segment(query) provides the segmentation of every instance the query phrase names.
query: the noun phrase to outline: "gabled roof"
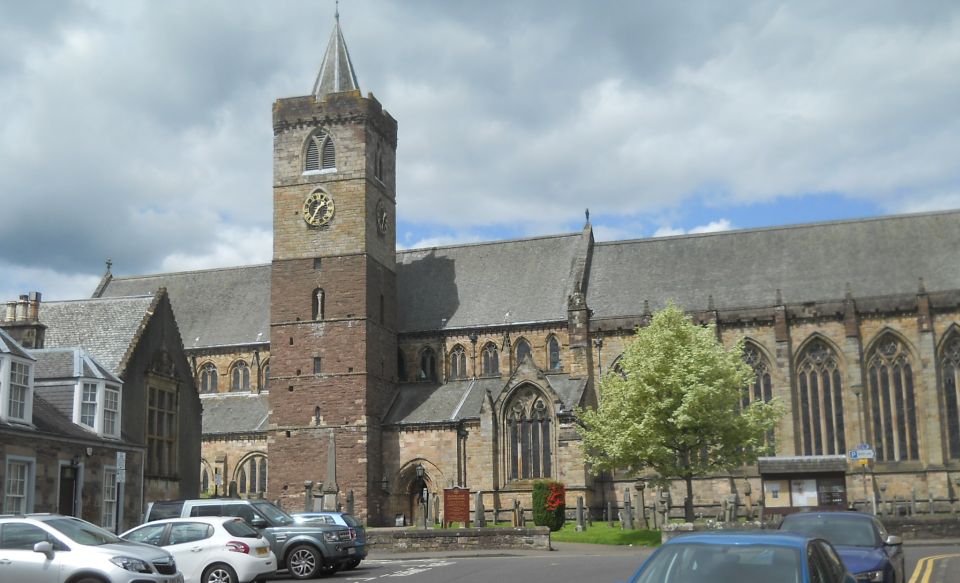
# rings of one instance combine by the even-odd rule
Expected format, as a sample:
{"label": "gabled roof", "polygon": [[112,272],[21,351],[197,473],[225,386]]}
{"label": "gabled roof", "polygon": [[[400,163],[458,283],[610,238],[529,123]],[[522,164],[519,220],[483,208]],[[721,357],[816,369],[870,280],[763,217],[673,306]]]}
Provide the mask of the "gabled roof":
{"label": "gabled roof", "polygon": [[203,395],[201,401],[203,409],[202,424],[202,432],[203,436],[223,434],[254,433],[266,431],[268,424],[268,394],[235,393],[231,394]]}
{"label": "gabled roof", "polygon": [[318,98],[331,93],[359,90],[359,87],[351,59],[345,43],[339,21],[339,14],[337,13],[334,27],[329,40],[313,90],[313,94]]}
{"label": "gabled roof", "polygon": [[567,317],[567,298],[572,290],[571,274],[581,248],[584,234],[572,234],[475,244],[407,250],[397,253],[397,272],[398,328],[404,332],[549,321],[565,321]]}
{"label": "gabled roof", "polygon": [[45,381],[82,378],[107,380],[118,384],[122,382],[117,376],[97,361],[85,350],[81,348],[66,347],[60,348],[33,349],[29,352],[37,359],[34,376],[37,384]]}
{"label": "gabled roof", "polygon": [[4,330],[0,327],[0,354],[9,354],[27,360],[35,360],[17,341]]}
{"label": "gabled roof", "polygon": [[119,297],[154,293],[161,287],[166,288],[186,348],[263,343],[269,343],[270,327],[270,264],[128,277],[113,277],[103,286],[102,297]]}
{"label": "gabled roof", "polygon": [[158,295],[133,296],[133,297],[47,302],[40,304],[39,318],[47,327],[45,335],[45,348],[82,347],[101,364],[116,374],[122,376],[136,340],[143,332],[152,314]]}
{"label": "gabled roof", "polygon": [[778,289],[786,305],[843,298],[847,282],[854,297],[917,293],[921,276],[928,291],[960,289],[960,210],[694,235],[599,243],[594,248],[587,300],[597,319],[642,314],[645,299],[655,311],[673,300],[686,310],[707,310],[711,294],[715,309],[775,306]]}

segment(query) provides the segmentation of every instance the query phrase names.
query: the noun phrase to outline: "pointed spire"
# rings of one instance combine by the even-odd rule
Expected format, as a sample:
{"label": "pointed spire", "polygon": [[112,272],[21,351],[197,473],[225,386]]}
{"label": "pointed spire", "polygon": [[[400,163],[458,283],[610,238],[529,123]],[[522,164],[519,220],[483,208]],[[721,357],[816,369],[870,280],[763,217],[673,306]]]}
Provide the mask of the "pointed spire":
{"label": "pointed spire", "polygon": [[359,86],[353,66],[340,27],[338,4],[335,15],[335,25],[326,49],[318,76],[314,86],[313,93],[317,98],[321,98],[325,95],[333,93],[359,90]]}

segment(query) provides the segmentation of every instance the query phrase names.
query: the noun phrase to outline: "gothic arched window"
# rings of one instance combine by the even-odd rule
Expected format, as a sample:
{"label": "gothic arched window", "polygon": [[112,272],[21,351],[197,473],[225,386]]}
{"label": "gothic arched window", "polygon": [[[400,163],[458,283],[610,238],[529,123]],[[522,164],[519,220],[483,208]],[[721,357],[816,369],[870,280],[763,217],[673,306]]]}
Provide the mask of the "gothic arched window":
{"label": "gothic arched window", "polygon": [[201,471],[201,493],[205,493],[209,490],[210,482],[209,475],[207,470],[204,466]]}
{"label": "gothic arched window", "polygon": [[250,372],[249,367],[245,361],[239,361],[234,364],[231,373],[231,391],[242,391],[250,389]]}
{"label": "gothic arched window", "polygon": [[552,451],[551,414],[541,394],[532,388],[527,388],[519,390],[507,405],[506,412],[505,433],[507,473],[508,480],[547,478],[552,476]]}
{"label": "gothic arched window", "polygon": [[562,367],[560,348],[560,344],[556,336],[550,336],[547,342],[548,370],[553,371],[560,371]]}
{"label": "gothic arched window", "polygon": [[450,361],[450,375],[452,379],[463,379],[467,378],[466,361],[466,350],[460,345],[456,345],[451,352]]}
{"label": "gothic arched window", "polygon": [[306,172],[335,169],[335,147],[331,138],[326,132],[320,130],[309,137],[305,154],[304,171]]}
{"label": "gothic arched window", "polygon": [[267,391],[269,390],[270,380],[270,366],[269,361],[261,366],[261,375],[262,379],[261,384],[262,390]]}
{"label": "gothic arched window", "polygon": [[217,392],[218,374],[216,367],[213,363],[206,363],[201,367],[200,376],[200,391],[203,393],[213,393]]}
{"label": "gothic arched window", "polygon": [[318,288],[313,291],[312,298],[312,320],[324,320],[324,312],[325,296],[323,288]]}
{"label": "gothic arched window", "polygon": [[[746,342],[743,349],[743,359],[754,371],[755,375],[753,385],[745,388],[741,400],[741,408],[746,408],[752,402],[768,402],[772,400],[772,381],[770,364],[758,346],[750,342]],[[772,428],[767,434],[766,439],[767,445],[773,446],[774,440],[774,434]]]}
{"label": "gothic arched window", "polygon": [[835,352],[823,341],[818,339],[811,342],[799,356],[797,370],[798,402],[800,406],[802,455],[842,454],[846,451],[842,399],[842,384],[839,364]]}
{"label": "gothic arched window", "polygon": [[960,459],[960,394],[957,389],[960,385],[960,334],[954,332],[944,345],[941,356],[941,364],[943,383],[942,387],[945,410],[944,412],[946,423],[949,458],[954,459]]}
{"label": "gothic arched window", "polygon": [[626,374],[623,368],[623,354],[621,354],[616,357],[611,365],[610,370],[615,373],[626,380]]}
{"label": "gothic arched window", "polygon": [[885,334],[877,343],[867,358],[868,392],[868,408],[872,422],[875,456],[878,461],[890,461],[912,459],[919,459],[918,433],[912,368],[908,352],[903,344],[892,334]]}
{"label": "gothic arched window", "polygon": [[489,342],[484,346],[481,357],[483,376],[495,376],[499,375],[499,364],[498,351],[496,346],[493,342]]}
{"label": "gothic arched window", "polygon": [[516,342],[516,367],[525,359],[529,359],[532,363],[532,353],[530,345],[528,341],[522,338]]}
{"label": "gothic arched window", "polygon": [[239,465],[236,472],[236,480],[239,494],[260,494],[266,492],[267,480],[267,457],[261,454],[254,454],[244,459]]}
{"label": "gothic arched window", "polygon": [[424,347],[420,353],[420,369],[418,375],[418,380],[437,382],[436,358],[435,353],[431,347]]}

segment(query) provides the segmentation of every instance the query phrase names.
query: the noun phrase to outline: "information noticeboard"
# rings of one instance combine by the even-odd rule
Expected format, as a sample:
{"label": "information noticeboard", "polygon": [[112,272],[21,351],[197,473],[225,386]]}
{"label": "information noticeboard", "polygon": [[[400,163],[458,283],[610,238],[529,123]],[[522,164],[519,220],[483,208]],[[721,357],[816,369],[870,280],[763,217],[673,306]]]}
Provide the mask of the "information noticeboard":
{"label": "information noticeboard", "polygon": [[444,489],[444,523],[448,524],[456,522],[462,522],[465,526],[469,527],[470,517],[470,491],[466,488],[451,488],[449,489]]}
{"label": "information noticeboard", "polygon": [[797,507],[812,507],[818,505],[817,479],[793,479],[791,482],[791,492],[792,506]]}

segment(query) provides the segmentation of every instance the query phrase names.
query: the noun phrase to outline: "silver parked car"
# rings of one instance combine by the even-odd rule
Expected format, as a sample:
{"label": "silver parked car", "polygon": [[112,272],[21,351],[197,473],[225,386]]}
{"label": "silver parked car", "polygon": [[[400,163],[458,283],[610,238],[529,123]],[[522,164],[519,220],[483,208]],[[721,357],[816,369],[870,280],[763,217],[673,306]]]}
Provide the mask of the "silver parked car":
{"label": "silver parked car", "polygon": [[80,581],[87,583],[183,583],[183,578],[171,554],[164,550],[148,545],[124,541],[112,533],[78,518],[53,514],[30,514],[26,515],[0,515],[0,582],[63,583],[69,581]]}

